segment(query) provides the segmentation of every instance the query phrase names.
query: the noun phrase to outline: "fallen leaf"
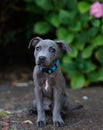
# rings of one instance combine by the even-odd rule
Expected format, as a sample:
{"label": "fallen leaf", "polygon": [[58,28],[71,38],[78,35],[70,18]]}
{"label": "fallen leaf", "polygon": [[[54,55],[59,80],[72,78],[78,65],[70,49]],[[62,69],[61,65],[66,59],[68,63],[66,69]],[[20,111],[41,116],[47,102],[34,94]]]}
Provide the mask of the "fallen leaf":
{"label": "fallen leaf", "polygon": [[1,121],[0,120],[0,125],[2,129],[0,130],[8,130],[9,128],[9,123],[8,123]]}
{"label": "fallen leaf", "polygon": [[29,124],[33,125],[32,121],[28,120],[26,120],[21,123],[23,124]]}

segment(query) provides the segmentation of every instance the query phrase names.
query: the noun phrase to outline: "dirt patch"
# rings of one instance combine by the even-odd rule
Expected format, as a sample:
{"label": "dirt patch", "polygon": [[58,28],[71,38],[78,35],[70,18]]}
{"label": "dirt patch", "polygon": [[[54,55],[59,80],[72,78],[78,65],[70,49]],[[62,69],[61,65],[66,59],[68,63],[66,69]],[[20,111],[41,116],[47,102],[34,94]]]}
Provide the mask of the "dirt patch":
{"label": "dirt patch", "polygon": [[[47,114],[47,126],[42,128],[40,128],[40,130],[48,130],[46,129],[53,130],[103,130],[103,90],[102,86],[97,86],[99,87],[92,87],[80,90],[72,91],[74,90],[68,89],[68,90],[70,98],[70,102],[71,106],[76,104],[78,103],[83,105],[84,106],[82,109],[68,112],[67,114],[63,115],[63,118],[65,122],[65,126],[61,128],[57,128],[53,127],[52,122],[51,114]],[[33,90],[33,84],[30,84],[26,86],[20,86],[14,87],[7,84],[2,83],[1,85],[0,83],[0,112],[6,112],[10,115],[4,115],[4,117],[0,117],[0,125],[1,129],[0,130],[36,130],[38,129],[36,126],[36,114],[35,114],[32,116],[31,117],[28,113],[28,111],[31,107],[32,101],[34,97]]]}

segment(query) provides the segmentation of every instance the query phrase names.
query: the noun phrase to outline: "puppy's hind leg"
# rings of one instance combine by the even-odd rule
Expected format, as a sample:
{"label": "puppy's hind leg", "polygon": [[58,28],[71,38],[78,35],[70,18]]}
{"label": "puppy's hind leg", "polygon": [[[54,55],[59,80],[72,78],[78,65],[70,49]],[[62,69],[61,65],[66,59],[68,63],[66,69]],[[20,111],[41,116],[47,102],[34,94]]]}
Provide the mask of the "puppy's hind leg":
{"label": "puppy's hind leg", "polygon": [[62,96],[62,98],[61,103],[62,101],[61,105],[62,103],[62,108],[61,112],[64,113],[71,111],[77,110],[82,108],[83,106],[84,105],[78,104],[71,106],[69,103],[69,97],[65,94],[67,93],[63,93]]}

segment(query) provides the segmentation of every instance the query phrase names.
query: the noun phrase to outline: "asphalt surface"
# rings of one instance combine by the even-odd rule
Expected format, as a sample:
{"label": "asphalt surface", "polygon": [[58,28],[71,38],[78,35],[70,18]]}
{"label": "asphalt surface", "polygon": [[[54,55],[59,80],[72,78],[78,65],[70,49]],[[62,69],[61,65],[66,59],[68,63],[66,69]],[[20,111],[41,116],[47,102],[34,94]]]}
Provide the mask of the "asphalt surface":
{"label": "asphalt surface", "polygon": [[36,114],[35,114],[31,116],[28,113],[28,111],[31,107],[32,101],[34,97],[33,90],[33,86],[32,84],[24,87],[22,86],[14,87],[10,85],[7,82],[6,84],[2,83],[1,85],[0,83],[0,111],[5,111],[9,113],[9,119],[10,117],[9,125],[8,129],[3,129],[2,124],[2,119],[0,116],[0,130],[103,130],[103,86],[94,87],[90,87],[80,90],[74,90],[68,89],[68,91],[70,99],[70,105],[72,106],[76,104],[81,104],[84,106],[83,108],[79,110],[71,111],[62,116],[65,122],[65,126],[61,128],[55,128],[52,123],[52,121],[51,114],[47,114],[47,126],[42,128],[37,128],[36,125]]}

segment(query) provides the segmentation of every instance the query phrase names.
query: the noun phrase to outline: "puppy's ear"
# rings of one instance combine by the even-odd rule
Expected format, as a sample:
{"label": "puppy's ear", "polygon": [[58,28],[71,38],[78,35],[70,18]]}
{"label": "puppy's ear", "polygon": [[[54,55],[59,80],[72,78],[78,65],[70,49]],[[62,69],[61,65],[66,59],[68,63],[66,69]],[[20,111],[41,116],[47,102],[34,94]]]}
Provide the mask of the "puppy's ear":
{"label": "puppy's ear", "polygon": [[28,46],[28,48],[29,50],[31,46],[35,47],[42,39],[43,41],[43,39],[39,37],[34,37],[36,38],[31,39]]}
{"label": "puppy's ear", "polygon": [[68,51],[66,52],[70,53],[72,52],[72,49],[63,41],[58,41],[55,43],[59,46],[60,50],[64,51]]}

